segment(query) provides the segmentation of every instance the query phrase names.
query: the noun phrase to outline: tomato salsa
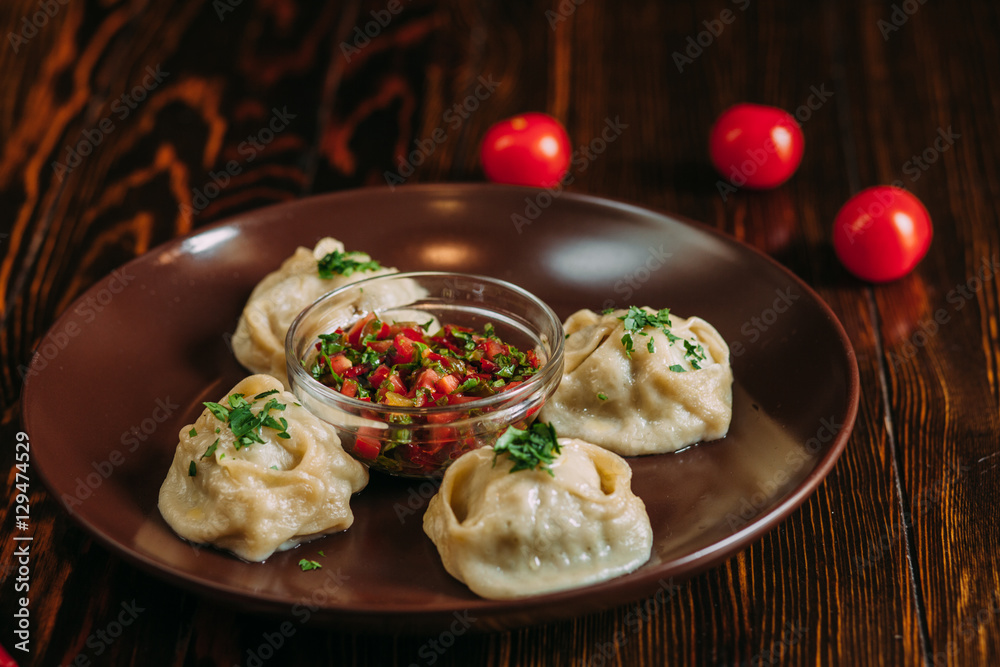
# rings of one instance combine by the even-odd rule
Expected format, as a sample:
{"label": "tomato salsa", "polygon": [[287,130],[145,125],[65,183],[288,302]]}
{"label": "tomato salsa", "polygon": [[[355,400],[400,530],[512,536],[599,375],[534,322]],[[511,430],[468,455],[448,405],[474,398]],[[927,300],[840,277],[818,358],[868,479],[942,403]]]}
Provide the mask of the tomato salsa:
{"label": "tomato salsa", "polygon": [[[492,324],[487,323],[480,331],[447,323],[430,334],[432,321],[422,325],[415,322],[384,323],[375,313],[370,313],[350,326],[320,335],[315,360],[310,369],[313,377],[323,384],[351,398],[391,407],[414,408],[455,405],[455,409],[424,414],[389,413],[388,423],[402,427],[366,434],[364,427],[359,431],[353,450],[355,455],[406,472],[437,469],[445,459],[454,458],[479,445],[471,436],[464,436],[455,429],[418,428],[446,424],[482,413],[483,409],[462,409],[463,404],[513,389],[538,371],[541,361],[533,350],[522,351],[498,337]],[[362,411],[362,417],[379,419],[376,413]]]}

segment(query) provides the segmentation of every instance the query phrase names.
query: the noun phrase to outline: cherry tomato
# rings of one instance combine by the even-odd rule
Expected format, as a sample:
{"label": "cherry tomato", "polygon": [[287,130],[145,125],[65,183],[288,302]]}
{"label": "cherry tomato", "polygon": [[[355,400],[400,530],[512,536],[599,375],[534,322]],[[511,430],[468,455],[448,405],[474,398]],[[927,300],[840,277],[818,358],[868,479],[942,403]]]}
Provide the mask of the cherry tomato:
{"label": "cherry tomato", "polygon": [[908,274],[927,253],[933,233],[930,215],[919,199],[905,189],[892,186],[875,186],[859,192],[845,203],[835,218],[833,233],[833,245],[838,258],[849,271],[861,279],[873,282],[888,282]]}
{"label": "cherry tomato", "polygon": [[800,127],[792,115],[781,109],[775,107],[746,103],[740,103],[729,108],[718,117],[710,132],[710,158],[717,171],[736,186],[763,189],[776,187],[790,178],[799,166],[804,151],[804,137]]}
{"label": "cherry tomato", "polygon": [[492,182],[540,187],[550,187],[558,184],[568,171],[571,156],[570,141],[565,129],[555,118],[539,112],[528,112],[496,123],[489,128],[484,137],[480,151],[480,159],[486,177]]}

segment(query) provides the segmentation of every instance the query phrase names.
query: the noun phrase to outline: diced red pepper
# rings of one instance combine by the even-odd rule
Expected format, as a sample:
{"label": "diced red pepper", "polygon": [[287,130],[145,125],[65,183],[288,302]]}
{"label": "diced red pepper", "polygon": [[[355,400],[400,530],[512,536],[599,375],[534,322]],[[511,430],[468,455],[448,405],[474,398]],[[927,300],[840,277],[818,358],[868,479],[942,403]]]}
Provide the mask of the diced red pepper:
{"label": "diced red pepper", "polygon": [[438,379],[435,385],[437,389],[445,394],[450,394],[456,390],[461,382],[459,378],[453,374],[449,374]]}
{"label": "diced red pepper", "polygon": [[358,383],[355,379],[345,379],[340,391],[344,395],[353,398],[357,396],[360,387]]}
{"label": "diced red pepper", "polygon": [[368,371],[369,367],[364,365],[358,364],[344,371],[343,377],[348,378],[354,378]]}
{"label": "diced red pepper", "polygon": [[375,313],[370,313],[359,320],[348,330],[347,341],[353,347],[357,347],[360,343],[362,337],[362,332],[366,325],[376,318]]}
{"label": "diced red pepper", "polygon": [[416,349],[413,344],[412,340],[400,332],[394,338],[392,344],[394,351],[392,358],[393,364],[407,364],[415,361]]}
{"label": "diced red pepper", "polygon": [[366,345],[368,348],[381,355],[386,354],[393,345],[393,341],[390,338],[385,340],[375,340],[367,342]]}
{"label": "diced red pepper", "polygon": [[491,360],[500,355],[504,355],[509,353],[505,345],[493,339],[487,339],[482,343],[484,351],[489,359]]}
{"label": "diced red pepper", "polygon": [[444,412],[440,413],[428,414],[426,418],[428,423],[439,424],[449,423],[456,421],[462,417],[461,412]]}
{"label": "diced red pepper", "polygon": [[374,461],[378,457],[381,447],[377,439],[360,436],[355,438],[354,453],[364,459]]}
{"label": "diced red pepper", "polygon": [[353,366],[353,363],[348,359],[344,353],[339,353],[329,358],[328,364],[331,371],[337,375],[341,375]]}
{"label": "diced red pepper", "polygon": [[427,368],[420,373],[414,386],[414,392],[421,388],[426,388],[430,389],[434,388],[435,384],[441,376],[433,369]]}
{"label": "diced red pepper", "polygon": [[369,382],[373,388],[378,388],[387,379],[391,372],[390,368],[384,364],[380,364],[371,374],[369,377]]}

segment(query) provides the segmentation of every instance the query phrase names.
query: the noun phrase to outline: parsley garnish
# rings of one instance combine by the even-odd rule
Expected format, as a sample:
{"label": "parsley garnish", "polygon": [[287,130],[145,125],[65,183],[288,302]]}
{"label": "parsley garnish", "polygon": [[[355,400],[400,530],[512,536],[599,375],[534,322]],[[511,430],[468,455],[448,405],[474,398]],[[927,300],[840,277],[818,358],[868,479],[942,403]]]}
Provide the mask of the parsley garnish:
{"label": "parsley garnish", "polygon": [[372,260],[359,260],[352,257],[365,257],[364,253],[335,251],[328,254],[318,261],[317,265],[319,276],[324,279],[330,279],[337,275],[350,276],[356,271],[374,271],[381,268],[379,262]]}
{"label": "parsley garnish", "polygon": [[603,401],[604,401],[608,400],[608,396],[602,392],[598,392],[597,394],[597,398]]}
{"label": "parsley garnish", "polygon": [[678,364],[674,364],[669,367],[669,370],[676,372],[686,372],[686,370],[682,365]]}
{"label": "parsley garnish", "polygon": [[[669,330],[671,324],[669,308],[660,309],[655,315],[635,306],[631,306],[625,315],[617,318],[623,321],[626,332],[621,339],[627,355],[630,359],[633,348],[632,334],[636,333],[645,336],[649,335],[642,330],[648,326],[661,329],[672,343],[677,338]],[[651,353],[656,352],[652,338],[647,343],[647,350]]]}
{"label": "parsley garnish", "polygon": [[[277,393],[278,389],[256,395],[252,403],[247,401],[243,394],[235,393],[226,398],[230,409],[218,403],[208,402],[203,403],[215,417],[227,424],[236,437],[234,444],[237,450],[255,443],[264,443],[261,430],[265,426],[279,432],[277,436],[286,440],[291,437],[287,432],[288,422],[283,418],[276,419],[269,413],[273,410],[280,411],[286,410],[286,405],[272,397],[256,414],[250,409],[257,401]],[[212,453],[218,444],[218,440],[209,449]]]}
{"label": "parsley garnish", "polygon": [[189,434],[190,437],[194,437],[198,435],[197,434],[196,428],[192,427],[188,434]]}
{"label": "parsley garnish", "polygon": [[707,358],[703,348],[700,344],[696,344],[684,339],[685,355],[689,360],[692,366],[695,370],[699,370],[700,367],[698,362]]}
{"label": "parsley garnish", "polygon": [[511,473],[523,470],[542,469],[554,478],[554,474],[549,466],[561,452],[554,427],[550,424],[535,422],[526,430],[509,427],[498,439],[494,447],[494,467],[498,454],[506,454],[514,463]]}
{"label": "parsley garnish", "polygon": [[189,476],[191,477],[195,477],[197,473],[197,468],[196,463],[192,460],[189,465]]}
{"label": "parsley garnish", "polygon": [[303,558],[299,562],[299,567],[303,572],[322,568],[322,564],[314,560],[308,560]]}
{"label": "parsley garnish", "polygon": [[200,457],[203,459],[212,456],[215,452],[221,439],[217,438],[206,450],[204,454]]}

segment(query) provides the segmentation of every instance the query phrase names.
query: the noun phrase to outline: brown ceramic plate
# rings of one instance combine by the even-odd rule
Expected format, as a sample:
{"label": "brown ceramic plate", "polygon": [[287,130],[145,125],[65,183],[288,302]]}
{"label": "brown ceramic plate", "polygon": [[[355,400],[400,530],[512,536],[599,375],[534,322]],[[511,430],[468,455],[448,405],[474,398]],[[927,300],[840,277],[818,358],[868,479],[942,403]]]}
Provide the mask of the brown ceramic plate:
{"label": "brown ceramic plate", "polygon": [[[554,199],[535,190],[497,186],[446,184],[335,193],[250,212],[163,245],[98,283],[60,317],[38,348],[24,391],[23,412],[37,471],[75,519],[107,547],[138,566],[188,589],[245,609],[289,615],[296,620],[402,632],[441,630],[462,617],[481,630],[573,617],[671,590],[671,582],[722,562],[774,527],[807,498],[829,471],[846,443],[858,409],[859,381],[853,350],[838,320],[817,295],[791,273],[762,254],[711,229],[622,203],[566,193]],[[431,484],[377,476],[353,501],[354,527],[252,565],[211,549],[197,549],[176,538],[157,511],[157,495],[182,428],[202,411],[201,401],[219,399],[246,373],[234,360],[226,343],[252,287],[300,245],[310,246],[326,234],[402,270],[451,270],[486,274],[511,281],[537,294],[563,318],[577,309],[643,304],[707,318],[732,345],[735,380],[733,424],[725,440],[697,445],[679,453],[631,459],[634,490],[645,502],[654,528],[652,560],[632,574],[590,587],[514,601],[482,600],[446,573],[421,524]],[[302,573],[297,565],[300,558],[318,559],[324,569]]]}

